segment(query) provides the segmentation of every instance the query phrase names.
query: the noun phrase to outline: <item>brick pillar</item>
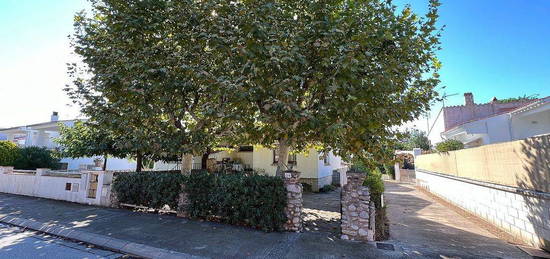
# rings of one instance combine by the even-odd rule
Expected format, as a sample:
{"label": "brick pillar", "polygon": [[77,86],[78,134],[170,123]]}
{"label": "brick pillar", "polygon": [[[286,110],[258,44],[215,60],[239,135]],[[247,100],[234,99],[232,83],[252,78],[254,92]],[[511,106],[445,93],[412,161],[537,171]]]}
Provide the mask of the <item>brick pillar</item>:
{"label": "brick pillar", "polygon": [[287,217],[287,221],[284,225],[285,230],[290,231],[301,231],[303,227],[302,220],[302,209],[303,205],[302,192],[302,186],[299,182],[300,172],[294,171],[283,171],[284,182],[287,192],[287,206],[285,209],[285,213]]}
{"label": "brick pillar", "polygon": [[342,214],[341,223],[341,230],[342,232],[341,239],[348,240],[374,241],[375,223],[375,206],[370,200],[370,196],[368,187],[362,185],[366,175],[363,173],[348,171],[347,174],[347,184],[343,187],[341,199],[341,210]]}
{"label": "brick pillar", "polygon": [[[189,200],[188,195],[185,191],[182,191],[179,195],[178,200],[177,217],[183,217],[187,218],[189,216],[188,213],[187,209],[189,204]],[[183,185],[181,190],[185,190],[185,185]]]}

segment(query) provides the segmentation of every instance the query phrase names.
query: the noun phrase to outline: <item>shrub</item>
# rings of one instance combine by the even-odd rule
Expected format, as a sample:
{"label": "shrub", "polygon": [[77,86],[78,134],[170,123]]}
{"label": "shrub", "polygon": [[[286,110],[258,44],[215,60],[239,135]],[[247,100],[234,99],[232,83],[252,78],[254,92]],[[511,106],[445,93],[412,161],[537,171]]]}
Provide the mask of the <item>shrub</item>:
{"label": "shrub", "polygon": [[13,166],[19,154],[19,149],[15,143],[8,141],[0,141],[0,166]]}
{"label": "shrub", "polygon": [[16,169],[33,170],[40,168],[49,168],[54,170],[59,168],[59,159],[54,157],[52,151],[49,150],[43,147],[28,147],[20,148],[18,156],[14,162],[14,166]]}
{"label": "shrub", "polygon": [[261,229],[265,231],[278,231],[283,229],[283,225],[286,221],[286,216],[284,212],[287,200],[287,193],[281,178],[272,176],[235,174],[211,174],[203,172],[190,175],[186,188],[190,203],[188,210],[189,215],[193,217],[208,219],[215,218],[222,222],[239,225],[245,225]]}
{"label": "shrub", "polygon": [[[120,202],[160,209],[165,205],[169,205],[171,209],[176,209],[179,194],[184,191],[188,194],[189,205],[186,209],[191,217],[223,222],[231,224],[251,226],[266,231],[275,231],[282,230],[286,217],[284,210],[287,200],[287,193],[282,179],[278,177],[266,176],[255,174],[212,174],[205,171],[199,171],[187,176],[172,172],[142,172],[122,173],[117,175],[113,183],[113,190]],[[182,189],[182,184],[185,184],[185,189]]]}
{"label": "shrub", "polygon": [[375,169],[370,171],[367,175],[363,183],[364,186],[368,186],[369,188],[370,193],[371,197],[371,201],[373,201],[377,209],[382,207],[381,206],[382,202],[381,201],[382,195],[384,191],[384,184],[382,179],[382,175],[379,169],[377,168]]}
{"label": "shrub", "polygon": [[445,152],[463,149],[464,147],[463,143],[457,140],[449,139],[451,140],[446,140],[437,144],[436,146],[436,150],[439,152]]}
{"label": "shrub", "polygon": [[182,185],[186,180],[185,176],[176,172],[131,172],[117,174],[113,182],[113,189],[119,202],[148,207],[155,209],[161,209],[164,205],[168,205],[172,209],[177,209],[178,197],[182,190]]}
{"label": "shrub", "polygon": [[392,165],[384,164],[384,168],[385,174],[387,174],[391,176],[390,178],[393,179],[395,178],[395,170],[394,165]]}

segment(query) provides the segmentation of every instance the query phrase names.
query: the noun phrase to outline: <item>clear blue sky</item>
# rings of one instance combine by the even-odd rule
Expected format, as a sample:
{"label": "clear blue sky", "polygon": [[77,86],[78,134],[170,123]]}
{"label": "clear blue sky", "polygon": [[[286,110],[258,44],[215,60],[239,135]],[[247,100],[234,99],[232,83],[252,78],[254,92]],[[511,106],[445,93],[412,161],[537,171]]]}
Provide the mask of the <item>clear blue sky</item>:
{"label": "clear blue sky", "polygon": [[[447,104],[463,104],[463,92],[473,92],[476,102],[485,102],[494,96],[498,98],[514,97],[526,94],[550,95],[550,0],[443,0],[440,12],[440,25],[446,25],[442,40],[443,49],[439,55],[443,65],[441,72],[442,85],[447,93],[458,93],[459,96],[450,97]],[[65,63],[71,60],[68,36],[72,30],[72,18],[75,12],[88,6],[84,0],[0,0],[0,94],[3,100],[0,104],[0,127],[14,126],[47,120],[52,110],[59,111],[61,116],[66,119],[78,116],[78,108],[65,106],[69,101],[62,89],[68,81],[65,71]],[[427,0],[398,0],[394,2],[400,6],[410,2],[415,12],[425,13]]]}

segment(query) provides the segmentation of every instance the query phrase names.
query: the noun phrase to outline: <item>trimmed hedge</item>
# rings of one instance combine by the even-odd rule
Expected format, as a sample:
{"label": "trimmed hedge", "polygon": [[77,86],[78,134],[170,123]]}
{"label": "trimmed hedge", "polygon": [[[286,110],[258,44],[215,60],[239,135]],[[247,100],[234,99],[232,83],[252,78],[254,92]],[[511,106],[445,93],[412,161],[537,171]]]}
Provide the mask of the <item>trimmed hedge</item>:
{"label": "trimmed hedge", "polygon": [[[166,204],[176,210],[178,196],[183,190],[187,193],[189,201],[187,212],[191,217],[222,222],[237,225],[244,225],[268,231],[278,231],[283,230],[283,226],[286,221],[285,209],[287,201],[287,194],[282,178],[262,175],[228,174],[213,174],[206,172],[196,172],[187,177],[177,173],[140,172],[142,173],[126,173],[118,175],[115,179],[113,185],[113,190],[120,202],[160,209]],[[185,184],[185,190],[182,189],[182,184]]]}
{"label": "trimmed hedge", "polygon": [[113,190],[117,196],[118,202],[148,207],[155,209],[160,209],[167,205],[173,210],[177,210],[178,197],[182,190],[182,184],[186,182],[186,177],[180,173],[172,172],[132,172],[117,174],[113,182]]}
{"label": "trimmed hedge", "polygon": [[261,229],[265,231],[279,231],[283,229],[283,225],[286,221],[286,216],[284,212],[287,200],[287,193],[282,179],[278,177],[259,175],[229,174],[211,174],[203,172],[190,175],[186,190],[190,203],[188,210],[189,215],[192,217],[208,219],[216,219],[222,222],[238,225],[245,225]]}

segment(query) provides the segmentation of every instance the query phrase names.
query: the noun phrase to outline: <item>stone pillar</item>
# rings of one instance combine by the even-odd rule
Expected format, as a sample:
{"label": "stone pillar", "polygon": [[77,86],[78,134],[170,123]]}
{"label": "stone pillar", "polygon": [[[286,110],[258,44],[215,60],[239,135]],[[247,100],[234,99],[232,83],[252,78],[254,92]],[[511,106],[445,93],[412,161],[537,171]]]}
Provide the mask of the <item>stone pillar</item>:
{"label": "stone pillar", "polygon": [[303,205],[302,192],[302,186],[299,182],[300,172],[294,171],[288,170],[290,171],[284,171],[283,174],[284,184],[287,191],[287,206],[285,209],[285,213],[287,217],[287,221],[284,225],[285,230],[289,231],[293,231],[297,232],[302,230],[303,226],[302,221],[302,209]]}
{"label": "stone pillar", "polygon": [[341,230],[342,232],[341,239],[348,240],[374,241],[375,223],[375,210],[374,203],[370,201],[370,196],[368,187],[362,185],[366,175],[363,173],[348,171],[347,174],[347,184],[342,188],[341,205],[342,203],[341,212]]}
{"label": "stone pillar", "polygon": [[177,217],[183,217],[187,218],[189,215],[187,209],[189,205],[189,200],[188,195],[185,191],[185,184],[182,189],[183,191],[179,194],[178,201],[178,206],[176,209],[177,213]]}

